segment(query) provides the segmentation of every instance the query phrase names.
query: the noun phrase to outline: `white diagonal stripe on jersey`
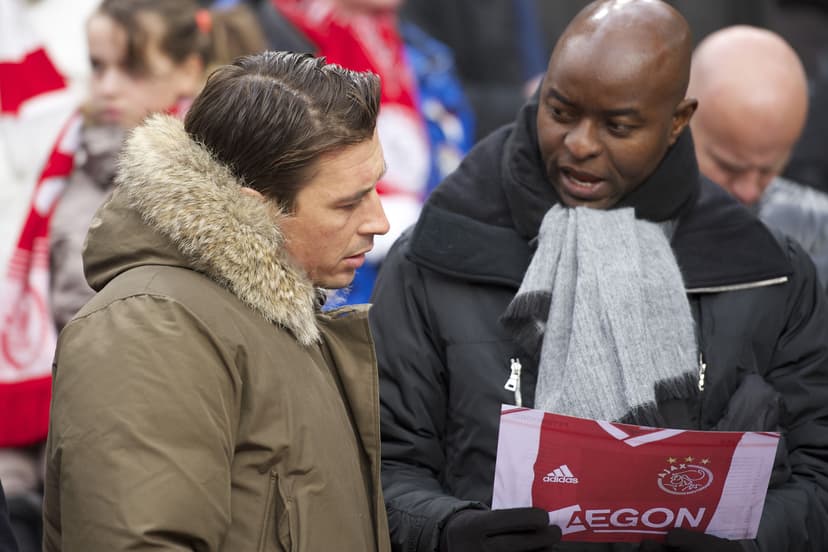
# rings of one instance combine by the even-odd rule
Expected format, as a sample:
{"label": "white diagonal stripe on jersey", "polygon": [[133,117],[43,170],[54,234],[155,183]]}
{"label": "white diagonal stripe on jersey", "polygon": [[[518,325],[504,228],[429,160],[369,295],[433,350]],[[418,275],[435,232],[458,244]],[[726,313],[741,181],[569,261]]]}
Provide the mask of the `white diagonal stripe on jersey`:
{"label": "white diagonal stripe on jersey", "polygon": [[595,421],[599,426],[610,435],[615,438],[619,440],[623,440],[628,438],[630,436],[626,432],[618,428],[609,422],[603,421]]}
{"label": "white diagonal stripe on jersey", "polygon": [[624,441],[624,443],[632,447],[637,447],[649,443],[663,440],[685,432],[683,430],[665,429],[659,431],[631,438]]}

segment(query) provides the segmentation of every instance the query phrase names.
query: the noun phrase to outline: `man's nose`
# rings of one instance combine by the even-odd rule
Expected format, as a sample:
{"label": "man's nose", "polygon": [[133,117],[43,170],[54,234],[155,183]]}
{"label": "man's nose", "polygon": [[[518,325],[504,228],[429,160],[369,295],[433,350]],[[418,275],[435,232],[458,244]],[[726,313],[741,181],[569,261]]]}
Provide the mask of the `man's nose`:
{"label": "man's nose", "polygon": [[378,192],[376,190],[372,191],[368,200],[367,210],[365,222],[360,227],[360,233],[364,235],[385,235],[390,229],[390,224],[385,214]]}
{"label": "man's nose", "polygon": [[751,169],[741,173],[732,180],[730,188],[731,194],[744,204],[753,206],[758,202],[762,195],[766,186],[767,179],[759,169]]}
{"label": "man's nose", "polygon": [[572,127],[566,135],[564,140],[564,144],[567,149],[574,158],[580,160],[590,158],[600,154],[601,146],[597,136],[597,129],[595,123],[587,119],[582,119],[578,124]]}

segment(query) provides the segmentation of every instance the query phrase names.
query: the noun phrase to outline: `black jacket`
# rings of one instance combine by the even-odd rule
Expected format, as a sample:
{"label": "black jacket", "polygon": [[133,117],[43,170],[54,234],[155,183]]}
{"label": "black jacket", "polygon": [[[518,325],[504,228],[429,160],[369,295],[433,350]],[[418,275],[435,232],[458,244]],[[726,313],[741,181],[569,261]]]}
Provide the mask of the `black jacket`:
{"label": "black jacket", "polygon": [[[457,509],[486,507],[491,503],[500,404],[515,402],[515,395],[503,388],[510,375],[510,358],[519,358],[523,367],[520,385],[524,406],[533,406],[537,368],[532,354],[520,348],[498,321],[518,289],[531,258],[533,241],[544,214],[556,199],[541,170],[534,130],[535,105],[527,105],[514,126],[504,128],[483,141],[430,198],[416,226],[400,238],[385,261],[376,286],[371,317],[380,368],[384,490],[395,551],[434,551],[441,524]],[[663,423],[668,427],[731,430],[781,430],[784,435],[756,543],[745,543],[746,549],[824,551],[828,546],[828,316],[812,262],[793,241],[776,237],[749,212],[712,183],[699,180],[688,132],[675,144],[652,177],[627,199],[642,191],[653,201],[632,202],[641,218],[678,220],[672,244],[685,280],[706,367],[704,390],[685,399],[658,404]],[[676,189],[687,195],[673,212],[657,211]],[[635,549],[629,545],[594,546],[572,545],[561,549]]]}

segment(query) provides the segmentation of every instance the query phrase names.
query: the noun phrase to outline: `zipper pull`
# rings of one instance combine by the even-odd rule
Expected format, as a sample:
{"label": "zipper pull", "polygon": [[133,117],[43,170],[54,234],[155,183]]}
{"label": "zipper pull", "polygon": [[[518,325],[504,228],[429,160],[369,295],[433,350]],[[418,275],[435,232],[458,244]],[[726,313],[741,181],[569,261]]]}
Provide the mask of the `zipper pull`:
{"label": "zipper pull", "polygon": [[707,364],[704,362],[703,353],[699,352],[699,374],[698,387],[699,391],[704,391],[705,385],[705,379]]}
{"label": "zipper pull", "polygon": [[518,358],[510,358],[511,366],[510,365],[511,373],[503,388],[514,393],[516,406],[522,406],[522,402],[520,382],[521,372],[522,367]]}

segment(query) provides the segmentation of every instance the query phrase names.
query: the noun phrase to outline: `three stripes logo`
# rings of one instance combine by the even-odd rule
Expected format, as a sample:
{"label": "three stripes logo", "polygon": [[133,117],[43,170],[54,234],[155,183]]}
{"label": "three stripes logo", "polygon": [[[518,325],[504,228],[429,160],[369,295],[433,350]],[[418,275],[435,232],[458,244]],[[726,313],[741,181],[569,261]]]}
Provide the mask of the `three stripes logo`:
{"label": "three stripes logo", "polygon": [[578,484],[579,480],[571,471],[567,465],[561,465],[560,467],[555,469],[543,477],[543,483],[555,483]]}

